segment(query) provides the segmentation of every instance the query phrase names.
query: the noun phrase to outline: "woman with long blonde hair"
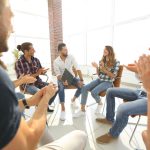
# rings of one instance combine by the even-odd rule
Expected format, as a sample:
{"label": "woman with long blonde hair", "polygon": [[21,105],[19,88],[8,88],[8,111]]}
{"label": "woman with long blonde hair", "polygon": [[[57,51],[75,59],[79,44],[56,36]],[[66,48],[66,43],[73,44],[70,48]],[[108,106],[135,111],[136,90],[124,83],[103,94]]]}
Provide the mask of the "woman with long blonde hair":
{"label": "woman with long blonde hair", "polygon": [[85,115],[85,107],[87,100],[88,95],[88,91],[90,91],[93,98],[94,98],[98,105],[95,113],[99,113],[100,109],[100,105],[102,105],[102,103],[99,94],[100,93],[107,90],[110,87],[112,87],[112,82],[114,81],[115,77],[116,76],[119,69],[120,62],[116,60],[114,51],[112,47],[110,46],[105,46],[102,58],[101,59],[99,62],[99,66],[96,62],[92,62],[92,66],[96,69],[98,77],[98,78],[94,80],[86,85],[84,85],[82,89],[81,104],[81,110],[72,116],[75,117],[75,118],[78,117]]}

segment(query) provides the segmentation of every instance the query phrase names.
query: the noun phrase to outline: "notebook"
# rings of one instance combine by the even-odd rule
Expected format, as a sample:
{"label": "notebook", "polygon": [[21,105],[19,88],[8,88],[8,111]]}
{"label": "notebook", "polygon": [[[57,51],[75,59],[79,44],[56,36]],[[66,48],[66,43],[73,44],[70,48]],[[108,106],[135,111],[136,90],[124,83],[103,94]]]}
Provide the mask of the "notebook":
{"label": "notebook", "polygon": [[73,81],[74,77],[69,71],[65,68],[64,72],[62,76],[62,80],[64,83],[67,79],[68,85],[71,85]]}

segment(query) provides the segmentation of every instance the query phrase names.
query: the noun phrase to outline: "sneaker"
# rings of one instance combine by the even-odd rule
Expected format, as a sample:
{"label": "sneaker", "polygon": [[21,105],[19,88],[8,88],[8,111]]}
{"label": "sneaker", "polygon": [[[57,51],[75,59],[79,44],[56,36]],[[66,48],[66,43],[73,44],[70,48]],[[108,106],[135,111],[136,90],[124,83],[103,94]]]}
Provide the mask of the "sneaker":
{"label": "sneaker", "polygon": [[76,103],[76,101],[71,101],[71,104],[72,108],[77,109],[78,107]]}
{"label": "sneaker", "polygon": [[96,118],[96,122],[105,124],[112,125],[112,122],[108,120],[105,118]]}
{"label": "sneaker", "polygon": [[98,104],[98,105],[95,111],[95,114],[99,114],[101,109],[101,105]]}
{"label": "sneaker", "polygon": [[77,112],[78,113],[73,114],[73,118],[77,118],[83,116],[85,116],[85,112],[81,110]]}
{"label": "sneaker", "polygon": [[61,121],[65,121],[66,117],[65,119],[65,111],[61,111],[60,118]]}
{"label": "sneaker", "polygon": [[104,144],[109,143],[118,138],[114,137],[111,135],[107,133],[108,134],[105,134],[97,138],[96,137],[96,142],[100,144]]}

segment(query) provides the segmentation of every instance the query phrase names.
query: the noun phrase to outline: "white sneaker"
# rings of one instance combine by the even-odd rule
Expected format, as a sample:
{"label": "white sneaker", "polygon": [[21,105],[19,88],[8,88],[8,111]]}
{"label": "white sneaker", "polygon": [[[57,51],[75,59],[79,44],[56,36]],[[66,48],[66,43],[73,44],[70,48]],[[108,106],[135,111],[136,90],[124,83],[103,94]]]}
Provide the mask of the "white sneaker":
{"label": "white sneaker", "polygon": [[61,111],[60,118],[61,121],[65,121],[66,117],[65,119],[65,111]]}
{"label": "white sneaker", "polygon": [[99,114],[101,110],[101,106],[102,105],[98,104],[96,110],[95,109],[95,114]]}
{"label": "white sneaker", "polygon": [[77,109],[78,107],[76,103],[76,101],[71,101],[71,104],[72,108]]}
{"label": "white sneaker", "polygon": [[85,116],[85,112],[80,110],[81,111],[76,112],[78,113],[73,114],[73,118],[77,118],[83,116]]}

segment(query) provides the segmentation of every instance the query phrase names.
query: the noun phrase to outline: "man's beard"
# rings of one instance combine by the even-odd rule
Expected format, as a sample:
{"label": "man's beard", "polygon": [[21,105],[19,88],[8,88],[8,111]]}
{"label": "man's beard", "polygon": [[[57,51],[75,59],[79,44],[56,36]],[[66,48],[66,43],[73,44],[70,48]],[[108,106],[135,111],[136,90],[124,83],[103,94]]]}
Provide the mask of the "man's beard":
{"label": "man's beard", "polygon": [[4,26],[0,24],[0,52],[4,52],[8,51],[8,47],[7,43],[8,33],[4,27]]}
{"label": "man's beard", "polygon": [[69,55],[67,54],[63,54],[64,57],[67,57]]}
{"label": "man's beard", "polygon": [[7,52],[8,50],[7,40],[5,39],[0,38],[0,52]]}

